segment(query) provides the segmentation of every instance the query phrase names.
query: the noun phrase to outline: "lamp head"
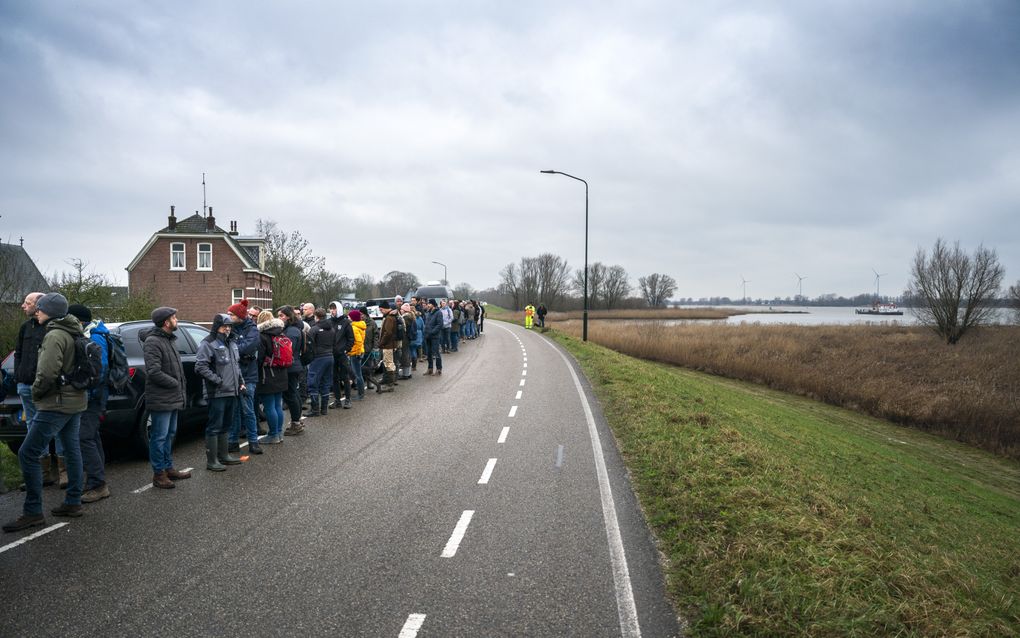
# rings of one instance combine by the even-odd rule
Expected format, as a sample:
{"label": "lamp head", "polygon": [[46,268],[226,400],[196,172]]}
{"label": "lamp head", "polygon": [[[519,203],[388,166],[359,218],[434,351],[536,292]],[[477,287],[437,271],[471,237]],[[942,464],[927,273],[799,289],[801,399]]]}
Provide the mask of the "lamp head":
{"label": "lamp head", "polygon": [[539,172],[547,174],[553,174],[557,172],[558,171],[550,170],[542,170]]}

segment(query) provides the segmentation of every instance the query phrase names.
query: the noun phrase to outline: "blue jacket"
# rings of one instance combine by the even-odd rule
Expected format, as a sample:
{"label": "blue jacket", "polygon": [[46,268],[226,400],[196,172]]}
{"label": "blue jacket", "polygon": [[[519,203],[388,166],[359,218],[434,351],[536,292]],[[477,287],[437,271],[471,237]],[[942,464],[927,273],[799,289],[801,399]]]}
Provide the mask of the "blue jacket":
{"label": "blue jacket", "polygon": [[425,338],[437,338],[441,335],[444,325],[443,313],[438,309],[428,314],[425,321],[424,332]]}
{"label": "blue jacket", "polygon": [[231,338],[236,344],[239,357],[242,376],[246,385],[250,384],[253,388],[257,384],[259,373],[258,351],[260,340],[260,335],[256,325],[250,318],[246,318],[241,324],[232,326]]}
{"label": "blue jacket", "polygon": [[424,333],[425,323],[423,318],[418,314],[415,319],[415,323],[416,329],[414,338],[411,343],[416,346],[422,345],[424,340]]}
{"label": "blue jacket", "polygon": [[103,405],[108,395],[106,383],[109,372],[109,355],[107,334],[109,336],[109,330],[101,320],[95,320],[84,327],[84,333],[94,342],[100,347],[102,360],[102,372],[100,385],[96,388],[88,392],[88,401],[100,401]]}

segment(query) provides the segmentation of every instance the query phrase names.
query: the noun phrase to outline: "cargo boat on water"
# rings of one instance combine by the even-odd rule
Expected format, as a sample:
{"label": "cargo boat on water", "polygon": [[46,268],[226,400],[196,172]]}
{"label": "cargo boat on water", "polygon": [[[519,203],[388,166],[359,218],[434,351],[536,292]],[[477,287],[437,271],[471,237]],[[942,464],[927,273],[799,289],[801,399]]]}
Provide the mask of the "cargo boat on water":
{"label": "cargo boat on water", "polygon": [[902,310],[898,308],[894,303],[883,303],[885,304],[874,303],[871,307],[855,309],[856,314],[861,315],[892,316],[900,316],[904,314]]}

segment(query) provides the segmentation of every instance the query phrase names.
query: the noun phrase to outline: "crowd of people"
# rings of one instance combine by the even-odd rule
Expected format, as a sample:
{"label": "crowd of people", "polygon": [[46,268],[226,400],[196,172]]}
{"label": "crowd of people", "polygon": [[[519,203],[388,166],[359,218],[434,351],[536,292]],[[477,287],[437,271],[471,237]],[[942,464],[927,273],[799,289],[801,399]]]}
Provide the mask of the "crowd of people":
{"label": "crowd of people", "polygon": [[[411,379],[421,363],[427,366],[424,376],[442,375],[444,354],[457,353],[462,341],[476,339],[484,333],[485,305],[473,300],[462,301],[410,298],[406,303],[399,295],[378,305],[378,325],[365,305],[346,311],[340,300],[318,308],[312,303],[281,306],[274,311],[251,306],[245,298],[213,317],[210,332],[199,345],[194,369],[202,380],[208,415],[205,430],[206,469],[215,473],[241,463],[240,438],[246,437],[250,454],[264,454],[263,448],[304,433],[306,419],[326,417],[331,409],[351,409],[371,389],[380,394],[393,391],[399,380]],[[43,487],[54,483],[66,490],[63,503],[50,511],[56,516],[77,517],[83,514],[83,505],[110,497],[100,428],[110,391],[104,377],[111,373],[111,331],[85,305],[71,304],[58,292],[28,294],[21,306],[27,317],[18,334],[15,351],[15,377],[28,431],[18,453],[26,496],[21,517],[2,525],[5,533],[45,524],[42,508]],[[153,488],[171,489],[192,473],[174,468],[173,447],[179,411],[186,407],[186,379],[180,353],[176,346],[177,310],[160,306],[151,312],[152,327],[140,332],[146,379],[143,398],[150,417],[149,450]],[[84,387],[67,381],[81,365],[81,338],[97,344],[98,382]],[[49,450],[55,441],[56,461]],[[263,418],[266,432],[259,433]]]}

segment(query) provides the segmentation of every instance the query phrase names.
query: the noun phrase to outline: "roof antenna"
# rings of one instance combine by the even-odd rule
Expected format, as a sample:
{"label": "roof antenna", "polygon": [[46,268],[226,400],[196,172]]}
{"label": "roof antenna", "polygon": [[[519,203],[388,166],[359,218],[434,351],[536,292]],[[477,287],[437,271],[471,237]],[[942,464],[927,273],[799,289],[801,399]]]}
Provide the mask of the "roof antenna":
{"label": "roof antenna", "polygon": [[208,215],[207,209],[206,194],[206,187],[205,174],[203,171],[202,175],[203,197],[203,214]]}

